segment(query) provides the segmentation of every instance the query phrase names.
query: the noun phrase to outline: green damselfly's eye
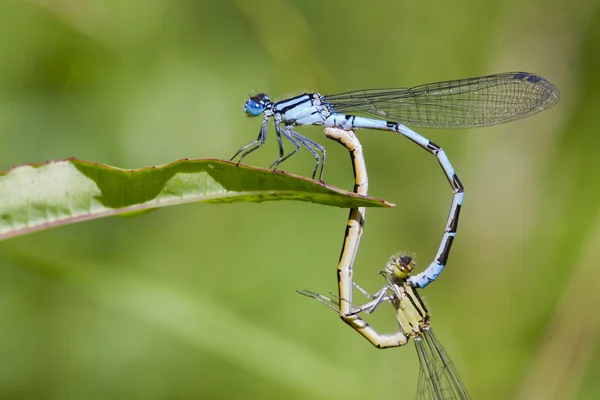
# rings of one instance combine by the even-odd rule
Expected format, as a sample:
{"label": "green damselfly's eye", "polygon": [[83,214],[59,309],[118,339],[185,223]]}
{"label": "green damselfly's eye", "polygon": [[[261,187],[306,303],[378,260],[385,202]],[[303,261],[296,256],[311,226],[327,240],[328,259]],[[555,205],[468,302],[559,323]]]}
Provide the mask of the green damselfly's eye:
{"label": "green damselfly's eye", "polygon": [[391,257],[386,266],[386,271],[392,274],[399,279],[403,279],[407,278],[411,271],[415,268],[416,264],[412,257],[404,254],[400,256],[396,255]]}

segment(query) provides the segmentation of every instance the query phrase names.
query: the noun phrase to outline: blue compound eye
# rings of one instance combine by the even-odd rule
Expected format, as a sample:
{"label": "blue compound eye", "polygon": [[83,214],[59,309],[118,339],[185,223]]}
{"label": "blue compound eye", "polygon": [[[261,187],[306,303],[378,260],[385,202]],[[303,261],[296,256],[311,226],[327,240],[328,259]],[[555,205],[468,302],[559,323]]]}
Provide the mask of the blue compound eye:
{"label": "blue compound eye", "polygon": [[264,110],[265,108],[263,104],[252,99],[250,99],[245,103],[244,108],[244,112],[251,116],[257,116],[261,114]]}
{"label": "blue compound eye", "polygon": [[245,112],[250,116],[257,116],[264,112],[266,108],[270,107],[272,103],[267,95],[262,93],[258,94],[252,96],[245,102],[243,110]]}

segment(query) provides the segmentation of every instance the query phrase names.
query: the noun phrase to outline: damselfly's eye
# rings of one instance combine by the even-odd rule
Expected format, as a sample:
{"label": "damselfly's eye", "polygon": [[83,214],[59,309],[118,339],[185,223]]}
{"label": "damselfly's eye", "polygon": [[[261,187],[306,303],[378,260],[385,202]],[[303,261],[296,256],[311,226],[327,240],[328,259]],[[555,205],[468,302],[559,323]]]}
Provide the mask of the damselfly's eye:
{"label": "damselfly's eye", "polygon": [[264,112],[266,105],[270,101],[269,97],[264,94],[260,94],[253,96],[245,102],[243,110],[245,112],[250,116],[257,116]]}
{"label": "damselfly's eye", "polygon": [[245,112],[249,115],[252,116],[257,116],[261,114],[264,110],[264,106],[262,104],[258,103],[251,99],[245,103],[243,110]]}
{"label": "damselfly's eye", "polygon": [[385,269],[399,279],[405,279],[410,273],[414,269],[415,265],[413,258],[407,255],[403,255],[401,256],[392,256],[388,262]]}

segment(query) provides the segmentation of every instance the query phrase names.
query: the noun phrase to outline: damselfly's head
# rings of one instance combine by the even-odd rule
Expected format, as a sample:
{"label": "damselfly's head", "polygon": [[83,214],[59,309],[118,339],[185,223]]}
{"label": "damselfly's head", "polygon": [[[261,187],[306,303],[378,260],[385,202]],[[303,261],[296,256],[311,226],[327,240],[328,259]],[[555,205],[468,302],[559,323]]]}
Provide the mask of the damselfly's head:
{"label": "damselfly's head", "polygon": [[258,116],[263,113],[266,109],[270,107],[272,103],[270,99],[266,94],[261,93],[251,96],[244,104],[243,111],[249,116]]}
{"label": "damselfly's head", "polygon": [[396,255],[392,256],[386,265],[385,270],[388,273],[399,279],[405,279],[415,267],[416,264],[413,258],[405,254],[400,255]]}

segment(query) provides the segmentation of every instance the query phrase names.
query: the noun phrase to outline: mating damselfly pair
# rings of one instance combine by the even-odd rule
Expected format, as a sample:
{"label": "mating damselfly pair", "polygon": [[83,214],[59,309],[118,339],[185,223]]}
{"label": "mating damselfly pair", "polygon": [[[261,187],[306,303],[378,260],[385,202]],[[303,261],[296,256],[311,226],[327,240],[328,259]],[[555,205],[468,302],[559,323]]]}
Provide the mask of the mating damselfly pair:
{"label": "mating damselfly pair", "polygon": [[[265,144],[268,121],[273,117],[280,155],[270,167],[275,168],[304,146],[316,159],[313,179],[320,170],[319,177],[322,181],[326,152],[323,146],[295,132],[292,128],[302,125],[322,125],[326,127],[326,136],[345,145],[351,151],[356,175],[355,192],[366,195],[366,171],[359,144],[350,130],[361,128],[392,131],[401,134],[435,156],[453,190],[452,202],[443,237],[434,260],[423,272],[415,276],[408,276],[413,267],[412,259],[404,257],[392,259],[383,274],[387,282],[373,297],[354,283],[352,269],[364,222],[365,208],[351,209],[338,269],[339,296],[334,299],[308,291],[300,292],[326,304],[340,315],[344,321],[379,348],[402,346],[413,337],[421,363],[418,399],[465,399],[469,397],[451,361],[431,331],[427,309],[416,292],[416,288],[423,288],[436,279],[445,266],[456,231],[464,193],[464,189],[444,151],[440,147],[410,129],[406,125],[439,128],[463,128],[489,126],[519,119],[549,108],[557,102],[560,96],[558,91],[550,82],[534,74],[523,72],[514,72],[469,79],[442,82],[401,89],[371,89],[344,93],[336,95],[306,94],[274,103],[264,93],[253,96],[245,102],[244,110],[250,117],[265,114],[258,138],[243,147],[233,156],[241,159]],[[358,315],[363,312],[372,313],[382,302],[388,302],[394,306],[400,329],[394,334],[388,335],[379,333]],[[352,300],[352,291],[355,286],[372,300],[366,304],[356,307]],[[286,155],[282,137],[291,142],[296,149]]]}
{"label": "mating damselfly pair", "polygon": [[[273,118],[280,155],[270,167],[274,168],[304,147],[315,157],[316,163],[313,173],[314,179],[320,167],[319,180],[323,175],[326,152],[322,145],[295,132],[292,128],[303,125],[320,125],[346,130],[363,128],[390,131],[401,134],[436,157],[453,191],[453,197],[443,236],[433,262],[421,273],[410,278],[411,285],[423,288],[436,279],[445,267],[456,232],[465,189],[442,148],[410,129],[405,125],[433,128],[466,128],[490,126],[520,119],[550,108],[559,100],[560,94],[557,88],[547,80],[535,74],[524,72],[509,72],[481,77],[432,83],[409,88],[389,89],[369,89],[330,95],[316,93],[299,95],[290,99],[274,102],[264,93],[249,97],[244,106],[244,111],[250,116],[264,115],[258,138],[239,149],[232,159],[239,157],[240,162],[245,156],[265,145],[268,121]],[[283,137],[296,147],[286,155],[283,145]],[[363,114],[369,117],[358,116],[354,114]]]}

